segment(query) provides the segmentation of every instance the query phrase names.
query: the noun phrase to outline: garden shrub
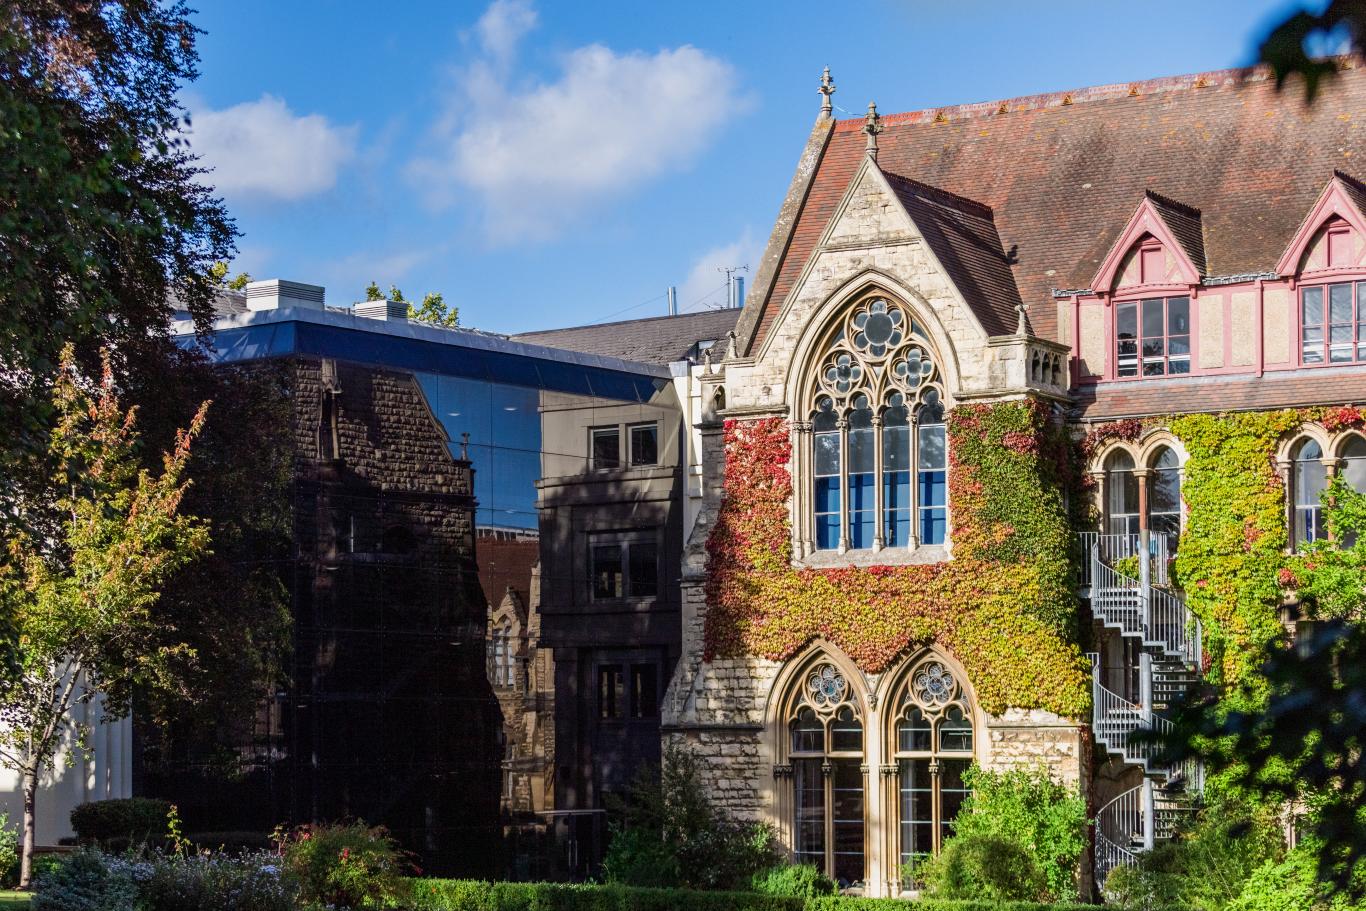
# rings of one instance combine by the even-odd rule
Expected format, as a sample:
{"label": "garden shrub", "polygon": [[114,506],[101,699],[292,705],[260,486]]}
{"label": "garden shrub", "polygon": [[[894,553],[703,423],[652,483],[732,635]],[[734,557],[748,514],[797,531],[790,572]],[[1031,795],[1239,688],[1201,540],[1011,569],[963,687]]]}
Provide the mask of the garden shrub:
{"label": "garden shrub", "polygon": [[120,839],[118,849],[147,842],[159,842],[166,836],[168,819],[172,806],[168,801],[148,798],[128,798],[89,802],[77,806],[70,812],[70,822],[80,844],[105,846],[114,839]]}
{"label": "garden shrub", "polygon": [[1196,911],[1223,911],[1239,898],[1251,876],[1269,862],[1278,863],[1285,848],[1275,809],[1256,806],[1237,796],[1218,794],[1187,824],[1179,829],[1175,839],[1139,856],[1135,868],[1113,870],[1105,883],[1106,902],[1127,909],[1145,909],[1155,905],[1184,907]]}
{"label": "garden shrub", "polygon": [[35,877],[35,891],[30,905],[31,911],[129,911],[137,906],[138,893],[132,864],[106,855],[94,848],[84,848],[67,857],[62,863],[44,870]]}
{"label": "garden shrub", "polygon": [[835,882],[813,865],[807,864],[782,864],[757,873],[751,879],[751,889],[755,892],[768,895],[807,898],[833,894],[836,889]]}
{"label": "garden shrub", "polygon": [[7,813],[0,812],[0,888],[7,888],[17,881],[19,860],[18,839],[18,829],[10,825]]}
{"label": "garden shrub", "polygon": [[296,911],[298,890],[294,882],[282,872],[278,856],[259,853],[241,856],[192,854],[152,855],[133,865],[139,897],[139,911]]}
{"label": "garden shrub", "polygon": [[260,832],[239,831],[191,833],[185,838],[195,850],[217,853],[238,854],[257,853],[271,850],[276,845],[270,834]]}
{"label": "garden shrub", "polygon": [[612,824],[612,835],[603,862],[603,876],[610,883],[634,886],[683,886],[700,889],[747,889],[754,874],[775,865],[772,831],[764,824],[734,822],[712,805],[703,786],[695,757],[677,746],[668,747],[659,770],[645,769],[638,775],[627,798],[613,808],[619,819]]}
{"label": "garden shrub", "polygon": [[383,827],[370,828],[361,822],[346,824],[302,826],[281,842],[285,870],[298,882],[303,900],[341,908],[392,908],[407,896],[408,884],[405,874],[412,865]]}
{"label": "garden shrub", "polygon": [[[1053,779],[1044,767],[994,772],[972,765],[964,775],[964,785],[973,791],[963,803],[941,858],[928,864],[935,872],[925,871],[924,876],[946,876],[949,851],[958,840],[973,840],[977,846],[953,859],[962,875],[969,875],[975,862],[994,854],[1003,864],[1015,855],[991,844],[996,841],[1008,842],[1018,847],[1043,878],[1043,888],[1030,893],[1026,891],[1034,882],[1023,865],[1017,863],[1002,871],[995,886],[983,885],[984,893],[957,891],[969,887],[969,881],[956,881],[952,894],[941,894],[946,898],[985,898],[1044,899],[1054,901],[1076,901],[1077,881],[1080,860],[1087,846],[1086,802],[1076,790]],[[995,889],[1011,887],[1010,895],[996,894]]]}
{"label": "garden shrub", "polygon": [[926,894],[931,898],[999,901],[1037,901],[1047,892],[1047,879],[1029,851],[1015,841],[997,836],[974,834],[954,837],[946,842],[940,854],[925,863],[921,869]]}
{"label": "garden shrub", "polygon": [[708,891],[623,886],[615,884],[598,885],[551,883],[524,883],[421,879],[413,882],[411,904],[414,911],[803,911],[803,899],[746,892]]}

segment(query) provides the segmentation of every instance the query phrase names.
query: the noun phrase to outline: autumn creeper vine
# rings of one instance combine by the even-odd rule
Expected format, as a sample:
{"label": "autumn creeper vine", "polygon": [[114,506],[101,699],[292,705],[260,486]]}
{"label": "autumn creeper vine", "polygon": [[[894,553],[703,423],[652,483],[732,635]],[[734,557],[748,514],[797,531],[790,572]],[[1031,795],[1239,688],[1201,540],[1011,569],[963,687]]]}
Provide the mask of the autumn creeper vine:
{"label": "autumn creeper vine", "polygon": [[949,562],[922,565],[798,569],[791,566],[789,425],[780,418],[725,423],[726,463],[722,505],[708,543],[706,649],[708,659],[751,654],[782,661],[818,637],[845,651],[865,672],[881,673],[910,648],[935,642],[961,661],[985,710],[999,714],[1009,707],[1043,709],[1080,719],[1090,708],[1087,668],[1076,641],[1077,604],[1070,585],[1070,531],[1062,497],[1068,462],[1065,435],[1042,402],[1017,401],[986,405],[961,405],[949,414],[949,487],[953,556]]}

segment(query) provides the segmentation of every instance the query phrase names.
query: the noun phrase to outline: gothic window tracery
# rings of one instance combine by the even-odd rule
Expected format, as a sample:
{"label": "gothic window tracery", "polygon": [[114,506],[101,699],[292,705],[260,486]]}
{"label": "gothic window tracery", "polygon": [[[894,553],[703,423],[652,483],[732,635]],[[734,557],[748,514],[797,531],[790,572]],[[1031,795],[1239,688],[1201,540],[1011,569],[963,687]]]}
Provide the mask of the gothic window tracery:
{"label": "gothic window tracery", "polygon": [[947,536],[947,450],[942,393],[937,367],[924,331],[905,308],[884,296],[870,296],[848,311],[825,346],[815,376],[809,409],[812,469],[811,502],[807,508],[816,550],[852,550],[944,544]]}
{"label": "gothic window tracery", "polygon": [[788,747],[793,803],[793,849],[796,862],[814,865],[846,888],[862,883],[865,869],[864,844],[865,793],[863,762],[863,719],[849,680],[835,664],[821,660],[798,677],[788,716]]}
{"label": "gothic window tracery", "polygon": [[892,724],[892,748],[898,780],[897,798],[899,861],[903,867],[938,852],[968,792],[962,776],[973,761],[974,741],[973,714],[963,687],[945,661],[932,655],[922,660],[906,679]]}

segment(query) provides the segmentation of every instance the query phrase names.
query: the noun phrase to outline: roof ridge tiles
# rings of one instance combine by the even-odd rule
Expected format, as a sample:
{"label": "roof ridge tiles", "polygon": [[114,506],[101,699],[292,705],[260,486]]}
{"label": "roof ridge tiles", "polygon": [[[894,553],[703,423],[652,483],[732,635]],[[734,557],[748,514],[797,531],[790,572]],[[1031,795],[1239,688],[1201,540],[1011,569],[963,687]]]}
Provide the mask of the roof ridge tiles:
{"label": "roof ridge tiles", "polygon": [[[1261,82],[1274,78],[1271,69],[1263,63],[1248,67],[1232,68],[1176,75],[1131,82],[1106,84],[981,102],[942,106],[882,115],[881,121],[884,127],[907,123],[945,122],[976,119],[1084,103],[1246,83]],[[863,128],[865,117],[837,120],[835,127],[837,132],[859,131]],[[1350,55],[1340,55],[1333,58],[1346,68],[1360,62]]]}
{"label": "roof ridge tiles", "polygon": [[1350,184],[1363,191],[1366,191],[1366,183],[1352,175],[1338,168],[1333,168],[1333,174],[1334,176]]}
{"label": "roof ridge tiles", "polygon": [[945,201],[965,209],[976,209],[979,215],[994,220],[994,210],[989,205],[944,189],[940,187],[883,169],[884,175],[891,179],[907,184],[914,190],[928,195],[941,197]]}
{"label": "roof ridge tiles", "polygon": [[1202,214],[1200,209],[1159,193],[1151,189],[1145,189],[1145,195],[1157,203],[1197,219],[1201,218]]}

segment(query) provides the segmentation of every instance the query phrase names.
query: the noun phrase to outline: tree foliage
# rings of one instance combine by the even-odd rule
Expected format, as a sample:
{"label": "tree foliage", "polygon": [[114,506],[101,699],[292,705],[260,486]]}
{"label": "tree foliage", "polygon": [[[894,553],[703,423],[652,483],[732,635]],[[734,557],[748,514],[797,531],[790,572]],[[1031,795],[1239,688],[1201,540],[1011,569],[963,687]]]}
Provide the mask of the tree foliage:
{"label": "tree foliage", "polygon": [[[81,362],[93,370],[102,348],[112,351],[116,369],[139,358],[139,345],[149,337],[164,336],[174,301],[207,327],[215,285],[210,266],[230,255],[236,231],[221,202],[201,181],[203,172],[181,137],[187,121],[177,96],[182,86],[197,76],[196,30],[181,0],[0,0],[0,421],[8,430],[0,459],[14,479],[22,465],[34,479],[45,436],[47,397],[64,345],[72,343]],[[17,496],[13,482],[5,495]]]}
{"label": "tree foliage", "polygon": [[711,804],[701,779],[701,771],[694,756],[678,746],[667,747],[660,769],[643,769],[634,782],[628,798],[616,808],[619,820],[612,828],[612,837],[603,864],[606,881],[623,885],[678,886],[707,889],[748,888],[755,874],[774,865],[773,832],[764,823],[744,824],[730,819]]}
{"label": "tree foliage", "polygon": [[208,402],[204,402],[163,459],[159,475],[139,466],[136,410],[121,408],[109,366],[93,385],[79,373],[68,345],[53,393],[54,422],[47,446],[48,479],[46,489],[22,501],[20,519],[5,536],[0,561],[0,611],[10,631],[10,659],[0,682],[0,764],[20,774],[24,791],[24,857],[20,879],[27,883],[33,845],[33,820],[38,778],[49,767],[64,736],[83,743],[89,729],[71,713],[72,706],[100,699],[105,717],[126,716],[136,689],[181,691],[185,670],[194,660],[188,646],[169,637],[155,609],[164,581],[205,550],[209,534],[204,523],[181,513],[191,443],[204,425]]}
{"label": "tree foliage", "polygon": [[403,292],[395,285],[391,285],[387,297],[381,290],[378,284],[372,281],[366,288],[366,301],[388,300],[406,304],[408,319],[446,328],[459,328],[459,307],[452,307],[445,302],[443,294],[434,291],[425,294],[420,304],[416,305],[405,297]]}
{"label": "tree foliage", "polygon": [[1270,65],[1279,86],[1295,73],[1303,78],[1306,98],[1311,101],[1315,98],[1322,82],[1336,76],[1338,69],[1337,60],[1313,55],[1313,45],[1324,40],[1343,39],[1349,53],[1361,53],[1366,47],[1366,0],[1331,0],[1315,10],[1302,9],[1292,14],[1275,26],[1260,45],[1258,53],[1261,61]]}

